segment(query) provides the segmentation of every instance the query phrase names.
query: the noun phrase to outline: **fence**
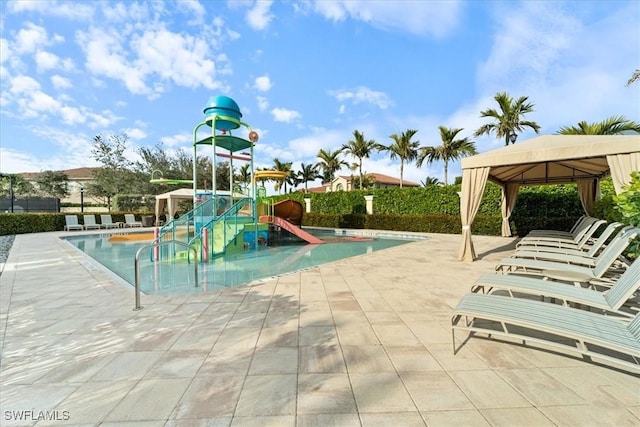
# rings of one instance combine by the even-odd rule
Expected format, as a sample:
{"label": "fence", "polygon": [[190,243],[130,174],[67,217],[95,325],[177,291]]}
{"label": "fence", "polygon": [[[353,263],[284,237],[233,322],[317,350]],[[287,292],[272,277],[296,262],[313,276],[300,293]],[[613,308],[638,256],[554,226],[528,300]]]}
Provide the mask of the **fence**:
{"label": "fence", "polygon": [[19,212],[60,212],[60,201],[58,198],[46,197],[26,197],[24,198],[14,197],[12,201],[10,196],[3,197],[0,197],[0,212],[12,213]]}

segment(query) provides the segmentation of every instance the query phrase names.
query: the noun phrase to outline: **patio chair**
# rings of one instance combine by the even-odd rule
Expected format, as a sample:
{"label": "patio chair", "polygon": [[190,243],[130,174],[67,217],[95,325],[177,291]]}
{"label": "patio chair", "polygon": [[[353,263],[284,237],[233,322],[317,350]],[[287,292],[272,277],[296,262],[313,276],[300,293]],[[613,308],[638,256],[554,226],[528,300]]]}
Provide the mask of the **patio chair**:
{"label": "patio chair", "polygon": [[606,238],[599,238],[587,251],[576,249],[545,247],[551,251],[548,251],[543,248],[536,248],[539,250],[531,250],[530,247],[521,247],[516,249],[511,258],[524,258],[540,260],[559,261],[594,266],[597,261],[599,255],[603,253],[607,246],[612,245],[620,239],[624,238],[627,232],[633,228],[632,226],[626,226],[621,229],[607,245],[605,245]]}
{"label": "patio chair", "polygon": [[527,274],[540,275],[560,280],[573,281],[577,283],[587,282],[593,279],[603,278],[609,271],[630,243],[640,232],[640,228],[635,227],[628,230],[612,243],[608,245],[596,258],[577,257],[569,255],[562,260],[541,260],[521,258],[503,258],[496,267],[496,271],[504,273]]}
{"label": "patio chair", "polygon": [[562,243],[576,244],[578,248],[581,248],[587,244],[601,225],[606,224],[606,220],[600,220],[593,218],[587,218],[584,223],[583,227],[576,231],[570,236],[562,236],[558,235],[554,236],[549,235],[539,236],[525,236],[521,241],[516,244],[516,248],[522,245],[545,245],[552,245]]}
{"label": "patio chair", "polygon": [[100,224],[97,224],[95,220],[95,215],[85,215],[83,216],[84,226],[85,230],[96,229],[100,229]]}
{"label": "patio chair", "polygon": [[110,214],[102,214],[100,215],[101,219],[101,226],[107,229],[114,228],[118,228],[119,224],[113,222],[112,217]]}
{"label": "patio chair", "polygon": [[530,231],[525,237],[530,236],[541,236],[545,235],[558,236],[571,236],[579,229],[583,226],[586,221],[594,217],[590,217],[586,215],[583,215],[577,220],[569,231],[556,230],[536,229]]}
{"label": "patio chair", "polygon": [[77,215],[65,215],[65,224],[64,229],[65,231],[78,230],[83,230],[83,226],[79,224]]}
{"label": "patio chair", "polygon": [[455,334],[456,329],[470,331],[469,339],[478,333],[486,333],[490,337],[499,336],[521,340],[526,344],[536,343],[548,348],[577,353],[586,359],[597,358],[628,369],[636,373],[640,373],[640,313],[636,314],[630,322],[621,321],[619,318],[538,301],[487,294],[469,293],[462,298],[455,309],[451,320],[454,356],[457,352]]}
{"label": "patio chair", "polygon": [[142,227],[142,222],[138,221],[136,221],[134,214],[126,214],[124,215],[125,219],[125,226],[130,227]]}
{"label": "patio chair", "polygon": [[639,301],[634,299],[634,295],[640,288],[640,259],[636,259],[622,274],[612,286],[602,292],[593,288],[591,289],[535,278],[512,275],[483,275],[472,285],[471,292],[476,293],[482,292],[487,294],[506,293],[511,297],[524,296],[536,296],[550,298],[552,302],[559,300],[564,306],[602,310],[603,312],[617,315],[623,317],[630,318],[639,312]]}
{"label": "patio chair", "polygon": [[609,224],[596,240],[592,244],[579,247],[579,245],[574,243],[558,243],[554,244],[550,242],[545,242],[537,243],[533,242],[529,244],[525,242],[517,247],[515,252],[516,254],[520,251],[535,251],[573,254],[577,255],[582,254],[589,256],[595,256],[601,248],[602,249],[609,238],[618,228],[623,226],[623,224],[618,222],[614,222]]}

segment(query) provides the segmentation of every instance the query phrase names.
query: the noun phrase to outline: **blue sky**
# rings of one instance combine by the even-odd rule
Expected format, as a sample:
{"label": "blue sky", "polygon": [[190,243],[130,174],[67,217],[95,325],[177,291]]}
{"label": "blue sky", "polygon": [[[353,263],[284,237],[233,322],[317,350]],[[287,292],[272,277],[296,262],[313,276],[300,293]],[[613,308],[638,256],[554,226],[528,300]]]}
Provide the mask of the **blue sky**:
{"label": "blue sky", "polygon": [[[203,120],[202,109],[210,96],[229,95],[240,105],[244,120],[260,133],[255,159],[257,167],[270,167],[275,157],[294,165],[316,163],[319,148],[335,150],[352,138],[354,129],[384,145],[392,142],[388,135],[416,128],[421,146],[440,145],[438,126],[465,128],[459,136],[470,136],[486,120],[479,117],[480,110],[497,107],[492,96],[504,90],[514,97],[528,96],[536,111],[526,116],[540,125],[542,134],[553,134],[562,126],[602,120],[615,114],[640,121],[640,84],[624,86],[634,70],[640,68],[640,2],[636,1],[468,1],[205,1],[136,2],[135,1],[0,1],[0,173],[14,173],[96,166],[90,152],[94,135],[128,134],[131,159],[136,160],[136,148],[163,144],[166,150],[191,149],[193,127]],[[364,170],[399,177],[400,162],[381,152],[364,161]],[[415,165],[405,166],[405,179],[420,182],[430,175],[443,180],[443,163],[424,164],[419,170]],[[479,153],[502,146],[503,142],[490,136],[474,138]],[[458,161],[448,167],[450,180],[461,172]],[[534,136],[527,132],[519,137],[520,141]]]}

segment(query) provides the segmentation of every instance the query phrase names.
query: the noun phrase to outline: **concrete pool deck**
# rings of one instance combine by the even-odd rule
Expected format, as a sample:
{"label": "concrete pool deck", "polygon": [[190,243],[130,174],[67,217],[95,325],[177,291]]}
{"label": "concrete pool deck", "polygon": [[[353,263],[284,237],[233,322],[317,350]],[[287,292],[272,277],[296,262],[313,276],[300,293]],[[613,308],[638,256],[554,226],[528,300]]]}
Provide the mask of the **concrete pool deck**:
{"label": "concrete pool deck", "polygon": [[429,240],[415,242],[242,286],[199,295],[162,297],[142,296],[143,310],[134,311],[134,289],[114,279],[58,237],[75,233],[18,234],[0,277],[0,425],[5,426],[25,425],[256,426],[468,426],[640,425],[640,378],[622,371],[594,364],[572,356],[482,338],[471,338],[453,356],[450,323],[452,310],[480,274],[491,273],[498,260],[514,251],[514,239],[473,236],[479,261],[461,264],[456,258],[461,236],[431,234]]}

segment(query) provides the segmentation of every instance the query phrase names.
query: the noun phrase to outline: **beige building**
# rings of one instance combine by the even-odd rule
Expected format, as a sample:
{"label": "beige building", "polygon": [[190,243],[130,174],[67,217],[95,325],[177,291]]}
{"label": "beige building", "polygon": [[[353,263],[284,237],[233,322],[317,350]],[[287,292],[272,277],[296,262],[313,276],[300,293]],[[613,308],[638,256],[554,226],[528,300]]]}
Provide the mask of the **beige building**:
{"label": "beige building", "polygon": [[[67,198],[61,199],[61,203],[73,203],[77,204],[81,203],[81,194],[83,193],[83,189],[93,182],[93,171],[97,168],[83,167],[60,171],[67,175],[68,179],[68,190],[70,194]],[[18,174],[32,184],[37,187],[36,181],[41,172],[28,172]],[[101,203],[104,201],[87,196],[86,191],[83,197],[85,203]]]}

